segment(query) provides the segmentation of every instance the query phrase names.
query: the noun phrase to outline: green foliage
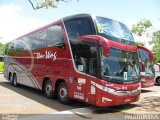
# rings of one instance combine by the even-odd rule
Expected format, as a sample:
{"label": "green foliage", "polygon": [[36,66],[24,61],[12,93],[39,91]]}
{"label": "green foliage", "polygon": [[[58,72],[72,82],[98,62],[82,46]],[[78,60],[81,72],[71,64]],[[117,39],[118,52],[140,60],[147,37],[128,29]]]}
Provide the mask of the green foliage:
{"label": "green foliage", "polygon": [[4,47],[4,46],[1,42],[0,45],[0,49]]}
{"label": "green foliage", "polygon": [[136,45],[139,46],[144,46],[144,43],[140,42],[136,42]]}
{"label": "green foliage", "polygon": [[153,33],[153,37],[151,42],[149,43],[152,44],[153,44],[153,48],[154,56],[153,57],[154,63],[156,63],[160,61],[160,31],[156,31],[158,32]]}
{"label": "green foliage", "polygon": [[[45,9],[52,8],[57,8],[58,2],[63,1],[61,2],[66,2],[66,3],[71,1],[73,0],[28,0],[30,4],[31,4],[33,9],[36,10],[42,8],[47,8]],[[76,0],[78,1],[80,0]]]}
{"label": "green foliage", "polygon": [[[149,43],[152,44],[153,44],[153,51],[154,55],[153,58],[153,62],[156,63],[160,61],[160,31],[156,31],[158,32],[153,33],[153,37],[151,42]],[[148,20],[142,19],[144,20],[142,20],[136,24],[132,25],[132,27],[131,31],[135,34],[139,36],[143,36],[141,35],[145,34],[147,35],[147,33],[145,33],[147,28],[151,27],[152,25],[152,23]],[[136,45],[141,46],[141,43],[139,42],[136,43],[138,44]]]}
{"label": "green foliage", "polygon": [[46,0],[43,2],[37,2],[36,9],[39,9],[43,7],[47,9],[50,7],[56,8],[57,6],[57,2],[54,0]]}
{"label": "green foliage", "polygon": [[142,19],[141,21],[136,24],[132,25],[132,27],[131,31],[135,34],[139,36],[142,36],[145,32],[145,30],[151,26],[152,26],[152,23],[148,20]]}

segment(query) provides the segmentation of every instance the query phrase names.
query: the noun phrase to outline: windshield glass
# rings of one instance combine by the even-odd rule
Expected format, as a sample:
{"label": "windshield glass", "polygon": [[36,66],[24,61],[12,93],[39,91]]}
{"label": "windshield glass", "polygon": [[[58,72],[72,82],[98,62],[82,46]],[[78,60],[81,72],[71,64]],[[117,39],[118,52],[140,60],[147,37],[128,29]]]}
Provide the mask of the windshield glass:
{"label": "windshield glass", "polygon": [[96,22],[98,30],[98,34],[103,36],[107,38],[108,39],[119,42],[134,42],[134,39],[131,32],[130,31],[127,27],[127,26],[119,22],[109,19],[101,17],[96,17]]}
{"label": "windshield glass", "polygon": [[106,78],[108,80],[117,83],[131,83],[139,80],[139,64],[138,57],[137,53],[124,51],[112,48],[111,47],[110,55],[109,57],[105,57],[102,53],[101,64],[101,72],[102,76]]}
{"label": "windshield glass", "polygon": [[148,76],[154,76],[155,72],[153,66],[150,61],[150,57],[148,52],[147,51],[142,49],[138,49],[138,53],[139,55],[140,61],[145,63],[145,75]]}

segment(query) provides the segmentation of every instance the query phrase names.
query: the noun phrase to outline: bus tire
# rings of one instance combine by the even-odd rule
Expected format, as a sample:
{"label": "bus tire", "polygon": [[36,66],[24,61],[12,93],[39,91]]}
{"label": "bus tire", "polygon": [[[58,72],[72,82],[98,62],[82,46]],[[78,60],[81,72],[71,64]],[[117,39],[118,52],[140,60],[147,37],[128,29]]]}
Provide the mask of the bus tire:
{"label": "bus tire", "polygon": [[46,97],[51,99],[52,97],[53,99],[54,94],[53,93],[53,89],[51,80],[47,80],[45,83],[44,92]]}
{"label": "bus tire", "polygon": [[12,82],[12,74],[10,72],[8,76],[8,81]]}
{"label": "bus tire", "polygon": [[15,73],[13,76],[12,82],[13,86],[18,87],[17,79],[17,75]]}
{"label": "bus tire", "polygon": [[160,85],[160,77],[156,78],[156,81],[157,85]]}
{"label": "bus tire", "polygon": [[63,104],[68,104],[70,102],[68,92],[68,90],[65,82],[61,82],[58,87],[58,89],[57,93],[59,102]]}

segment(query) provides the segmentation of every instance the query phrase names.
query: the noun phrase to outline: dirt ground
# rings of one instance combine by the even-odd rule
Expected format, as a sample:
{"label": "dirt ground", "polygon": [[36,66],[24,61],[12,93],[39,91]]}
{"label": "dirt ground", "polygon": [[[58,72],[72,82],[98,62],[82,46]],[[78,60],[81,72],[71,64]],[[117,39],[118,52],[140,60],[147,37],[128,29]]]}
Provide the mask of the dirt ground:
{"label": "dirt ground", "polygon": [[145,97],[143,98],[139,101],[133,104],[134,105],[135,105],[137,106],[126,111],[123,112],[132,113],[139,114],[137,113],[141,114],[143,113],[144,114],[160,114],[160,97],[158,96],[152,96],[148,97]]}

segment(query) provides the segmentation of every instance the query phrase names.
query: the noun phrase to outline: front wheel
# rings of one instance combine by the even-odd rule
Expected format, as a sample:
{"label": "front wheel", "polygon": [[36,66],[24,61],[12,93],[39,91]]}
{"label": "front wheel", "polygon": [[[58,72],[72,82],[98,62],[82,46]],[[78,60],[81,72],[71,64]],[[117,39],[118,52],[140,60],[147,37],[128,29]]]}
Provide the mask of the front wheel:
{"label": "front wheel", "polygon": [[69,99],[68,90],[65,82],[61,82],[58,87],[58,92],[57,90],[58,94],[57,92],[58,96],[58,100],[63,104],[68,104],[69,103]]}

